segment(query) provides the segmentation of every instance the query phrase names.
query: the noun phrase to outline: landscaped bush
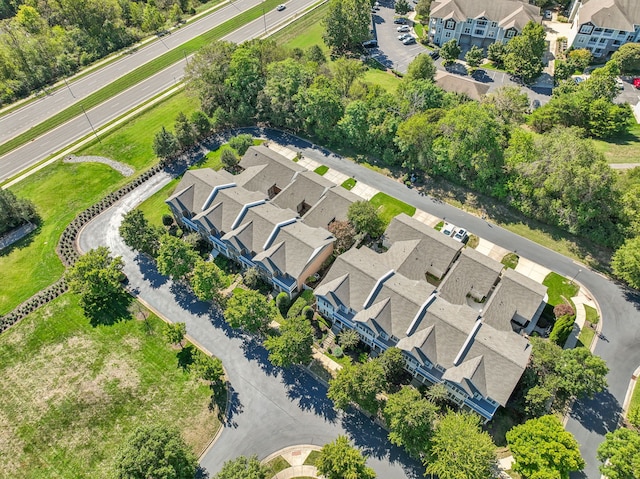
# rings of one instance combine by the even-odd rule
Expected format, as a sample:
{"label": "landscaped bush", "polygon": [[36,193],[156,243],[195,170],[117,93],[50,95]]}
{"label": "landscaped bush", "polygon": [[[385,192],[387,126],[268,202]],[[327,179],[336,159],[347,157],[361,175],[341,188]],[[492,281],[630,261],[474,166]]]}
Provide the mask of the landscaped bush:
{"label": "landscaped bush", "polygon": [[229,140],[229,145],[238,152],[241,156],[245,154],[249,147],[253,145],[253,139],[251,135],[247,134],[242,134],[234,137]]}
{"label": "landscaped bush", "polygon": [[288,307],[289,309],[290,301],[289,297],[286,292],[281,292],[276,296],[275,301],[276,306],[284,317],[285,313],[286,314]]}
{"label": "landscaped bush", "polygon": [[341,358],[344,354],[342,348],[339,346],[335,346],[332,350],[332,354],[337,358]]}
{"label": "landscaped bush", "polygon": [[300,316],[303,314],[303,310],[307,307],[307,301],[300,295],[293,303],[289,309],[287,313],[287,317],[288,319]]}
{"label": "landscaped bush", "polygon": [[557,320],[549,337],[549,340],[553,342],[562,347],[564,346],[573,328],[573,325],[575,321],[575,317],[567,315],[562,317]]}
{"label": "landscaped bush", "polygon": [[574,316],[575,312],[570,304],[565,303],[561,303],[554,307],[553,311],[556,318],[559,318],[565,316]]}
{"label": "landscaped bush", "polygon": [[249,268],[244,272],[243,277],[243,281],[246,286],[252,289],[254,289],[258,286],[260,279],[259,273],[255,267]]}
{"label": "landscaped bush", "polygon": [[309,306],[305,306],[302,311],[302,315],[308,320],[312,320],[314,316],[314,312],[313,308]]}
{"label": "landscaped bush", "polygon": [[162,217],[162,221],[163,225],[167,227],[171,226],[174,222],[173,216],[172,216],[168,214],[163,214]]}

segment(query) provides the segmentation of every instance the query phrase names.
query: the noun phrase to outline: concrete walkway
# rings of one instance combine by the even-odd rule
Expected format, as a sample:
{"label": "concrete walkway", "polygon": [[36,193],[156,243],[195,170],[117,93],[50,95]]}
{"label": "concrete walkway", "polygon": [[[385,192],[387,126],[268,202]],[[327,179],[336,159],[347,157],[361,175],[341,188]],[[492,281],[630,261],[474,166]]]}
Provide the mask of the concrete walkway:
{"label": "concrete walkway", "polygon": [[285,459],[291,466],[275,475],[272,479],[290,479],[300,477],[309,477],[318,478],[317,468],[315,466],[305,465],[304,463],[311,452],[321,450],[321,447],[313,445],[297,445],[282,449],[273,453],[263,460],[262,463],[265,464],[278,457]]}
{"label": "concrete walkway", "polygon": [[[570,349],[576,346],[580,332],[585,327],[586,319],[586,311],[585,306],[589,306],[593,308],[598,312],[598,316],[601,317],[601,313],[597,304],[586,289],[581,284],[577,295],[571,298],[576,308],[576,317],[573,329],[565,344],[564,349]],[[596,333],[598,334],[601,329],[601,321],[599,321],[596,327]],[[594,342],[591,346],[595,345],[595,340]]]}

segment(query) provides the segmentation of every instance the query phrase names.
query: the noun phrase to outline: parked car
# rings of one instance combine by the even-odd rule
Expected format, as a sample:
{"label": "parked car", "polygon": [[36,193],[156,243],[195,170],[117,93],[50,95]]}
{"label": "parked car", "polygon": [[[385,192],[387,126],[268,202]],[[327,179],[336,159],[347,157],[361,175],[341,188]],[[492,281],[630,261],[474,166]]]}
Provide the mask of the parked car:
{"label": "parked car", "polygon": [[409,45],[417,43],[416,42],[415,38],[412,36],[410,36],[406,38],[401,42],[405,45]]}
{"label": "parked car", "polygon": [[622,90],[624,89],[624,85],[623,81],[619,78],[616,78],[615,80],[617,88],[620,90]]}
{"label": "parked car", "polygon": [[640,89],[640,78],[634,78],[632,81],[633,85],[636,89]]}
{"label": "parked car", "polygon": [[407,23],[407,19],[403,17],[399,17],[394,19],[394,24],[399,24],[403,25]]}
{"label": "parked car", "polygon": [[397,27],[397,31],[400,32],[408,32],[410,31],[410,27],[407,25],[404,25]]}
{"label": "parked car", "polygon": [[430,52],[429,51],[429,55],[434,61],[437,60],[440,56],[439,52],[438,50],[434,50]]}
{"label": "parked car", "polygon": [[403,41],[408,38],[411,37],[411,34],[407,33],[404,33],[398,36],[398,40]]}
{"label": "parked car", "polygon": [[362,43],[362,46],[365,48],[376,48],[378,47],[378,43],[377,40],[373,39],[369,40],[368,40]]}
{"label": "parked car", "polygon": [[278,11],[282,11],[285,10],[286,6],[283,4],[281,4],[276,7],[277,12]]}
{"label": "parked car", "polygon": [[547,20],[551,20],[552,18],[552,14],[551,10],[545,10],[543,16],[544,19]]}
{"label": "parked car", "polygon": [[456,226],[450,223],[446,222],[445,222],[441,230],[441,232],[447,236],[451,237],[455,234]]}
{"label": "parked car", "polygon": [[454,240],[461,242],[465,242],[468,237],[468,233],[465,229],[461,228],[459,228],[456,232],[453,237]]}

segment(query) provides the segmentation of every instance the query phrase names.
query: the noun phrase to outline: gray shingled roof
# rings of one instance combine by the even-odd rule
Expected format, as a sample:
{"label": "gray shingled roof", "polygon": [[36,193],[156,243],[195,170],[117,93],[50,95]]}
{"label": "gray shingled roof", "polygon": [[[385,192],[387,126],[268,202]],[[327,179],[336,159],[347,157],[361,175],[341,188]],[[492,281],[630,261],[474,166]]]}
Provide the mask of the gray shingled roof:
{"label": "gray shingled roof", "polygon": [[340,186],[334,186],[326,191],[316,204],[304,215],[303,222],[312,226],[322,227],[326,227],[333,221],[343,221],[347,220],[348,207],[353,203],[362,199],[360,197]]}
{"label": "gray shingled roof", "polygon": [[314,205],[329,188],[335,187],[334,183],[311,171],[304,171],[296,175],[291,183],[284,188],[277,196],[273,198],[272,202],[282,208],[288,208],[297,212],[298,205],[303,202],[307,203],[310,207]]}
{"label": "gray shingled roof", "polygon": [[636,25],[640,25],[640,2],[637,0],[590,0],[588,1],[583,1],[578,13],[578,19],[580,24],[591,22],[597,27],[634,32]]}
{"label": "gray shingled roof", "polygon": [[243,186],[247,189],[253,191],[260,191],[266,195],[272,186],[276,185],[282,190],[289,184],[297,173],[306,171],[305,168],[268,148],[263,146],[251,146],[240,161],[240,166],[246,170],[235,177],[237,184]]}
{"label": "gray shingled roof", "polygon": [[[396,251],[393,254],[400,258],[404,256],[405,260],[397,266],[399,272],[411,279],[425,279],[425,273],[428,272],[436,277],[441,278],[449,268],[452,262],[457,256],[463,245],[439,232],[429,226],[402,213],[392,219],[385,233],[386,241],[393,246],[395,243],[410,240],[420,240],[412,253]],[[402,246],[410,246],[409,243]],[[402,249],[397,246],[397,250]]]}
{"label": "gray shingled roof", "polygon": [[435,82],[439,87],[448,92],[463,94],[474,100],[481,100],[488,92],[490,87],[489,85],[468,79],[459,75],[452,74],[438,70],[435,76]]}
{"label": "gray shingled roof", "polygon": [[434,18],[453,19],[457,21],[465,21],[469,18],[476,19],[484,17],[490,21],[496,21],[500,27],[506,29],[514,27],[520,32],[529,21],[540,22],[540,9],[534,5],[531,5],[526,2],[518,0],[493,0],[489,1],[469,0],[436,0],[431,4],[430,14],[430,18]]}
{"label": "gray shingled roof", "polygon": [[483,311],[483,315],[486,323],[499,330],[508,331],[512,330],[510,322],[513,319],[522,324],[531,319],[539,307],[546,294],[547,288],[543,285],[511,269],[505,269],[497,286],[488,301]]}
{"label": "gray shingled roof", "polygon": [[501,263],[485,255],[478,252],[472,248],[464,248],[460,256],[444,279],[439,288],[439,295],[451,303],[460,304],[465,304],[467,295],[471,295],[475,299],[480,301],[487,296],[496,282],[503,267]]}

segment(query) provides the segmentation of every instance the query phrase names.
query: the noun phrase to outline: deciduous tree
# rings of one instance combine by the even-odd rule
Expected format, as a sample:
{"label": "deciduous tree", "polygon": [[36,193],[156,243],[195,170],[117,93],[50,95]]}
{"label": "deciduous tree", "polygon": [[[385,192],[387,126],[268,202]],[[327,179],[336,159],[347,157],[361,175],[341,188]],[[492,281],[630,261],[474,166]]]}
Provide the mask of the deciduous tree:
{"label": "deciduous tree", "polygon": [[34,204],[29,200],[16,197],[14,193],[7,189],[0,189],[0,235],[14,228],[30,221],[34,221],[38,218]]}
{"label": "deciduous tree", "polygon": [[154,257],[158,254],[158,251],[162,229],[158,227],[151,226],[145,217],[142,211],[138,209],[134,209],[124,215],[123,220],[119,228],[119,233],[125,244],[134,250],[142,252]]}
{"label": "deciduous tree", "polygon": [[213,384],[217,384],[221,382],[224,375],[224,371],[222,363],[220,359],[216,358],[197,350],[193,357],[193,361],[190,366],[190,370],[198,377]]}
{"label": "deciduous tree", "polygon": [[282,367],[289,367],[296,364],[308,364],[311,360],[313,340],[313,329],[309,321],[304,316],[299,316],[288,319],[281,327],[279,334],[270,337],[266,339],[264,344],[269,353],[269,359],[275,366]]}
{"label": "deciduous tree", "polygon": [[219,292],[225,285],[223,279],[224,272],[213,262],[197,259],[190,277],[190,283],[194,292],[199,299],[203,301],[219,300]]}
{"label": "deciduous tree", "polygon": [[489,45],[487,49],[487,58],[497,66],[501,67],[504,63],[506,52],[505,44],[501,41],[497,41]]}
{"label": "deciduous tree", "polygon": [[640,43],[626,43],[619,48],[612,56],[611,61],[616,63],[622,74],[631,74],[640,71]]}
{"label": "deciduous tree", "polygon": [[506,54],[504,57],[504,65],[507,71],[519,78],[527,84],[533,82],[542,72],[543,66],[542,59],[546,48],[544,27],[531,21],[524,26],[521,34],[511,39],[505,46]]}
{"label": "deciduous tree", "polygon": [[229,148],[225,148],[220,155],[220,160],[225,168],[232,168],[237,165],[240,161],[235,153]]}
{"label": "deciduous tree", "polygon": [[336,377],[329,382],[329,389],[327,395],[334,403],[337,408],[341,409],[345,409],[353,402],[357,404],[371,414],[376,414],[380,406],[377,396],[384,389],[386,382],[384,370],[379,362],[374,360],[365,363],[361,365],[349,365],[339,370]]}
{"label": "deciduous tree", "polygon": [[390,347],[385,350],[377,359],[380,363],[385,373],[385,377],[388,382],[397,384],[401,377],[405,366],[405,361],[401,350],[396,347]]}
{"label": "deciduous tree", "polygon": [[268,301],[264,296],[257,291],[251,290],[235,290],[232,296],[227,303],[227,308],[224,313],[225,320],[232,328],[241,328],[250,333],[261,333],[265,331],[271,321],[275,318],[277,313],[274,305]]}
{"label": "deciduous tree", "polygon": [[409,64],[407,73],[403,79],[403,84],[415,80],[429,80],[433,81],[436,71],[436,67],[431,57],[425,53],[420,53]]}
{"label": "deciduous tree", "polygon": [[408,0],[397,0],[395,3],[395,13],[399,15],[406,15],[410,10],[411,12],[411,7],[407,1]]}
{"label": "deciduous tree", "polygon": [[356,201],[350,205],[347,213],[348,219],[355,229],[357,233],[362,233],[367,234],[373,238],[377,238],[381,236],[384,230],[384,224],[382,220],[379,216],[374,206],[370,203],[366,201]]}
{"label": "deciduous tree", "polygon": [[357,332],[353,329],[349,329],[348,328],[340,332],[338,336],[338,342],[341,347],[345,350],[355,348],[358,344],[360,340],[360,337]]}
{"label": "deciduous tree", "polygon": [[334,221],[328,226],[328,230],[335,236],[336,240],[334,243],[334,251],[336,255],[341,254],[353,246],[356,232],[350,222],[346,221]]}
{"label": "deciduous tree", "polygon": [[237,151],[240,156],[244,155],[249,148],[253,145],[253,137],[249,134],[240,134],[233,137],[229,140],[229,146]]}
{"label": "deciduous tree", "polygon": [[640,289],[640,235],[625,241],[623,245],[618,248],[612,258],[612,267],[614,274],[625,281],[634,288]]}
{"label": "deciduous tree", "polygon": [[324,446],[316,462],[317,472],[327,479],[373,479],[377,476],[374,471],[366,466],[366,458],[355,448],[349,442],[347,436],[339,436],[336,440]]}
{"label": "deciduous tree", "polygon": [[606,434],[605,441],[598,447],[597,456],[599,460],[604,463],[600,467],[600,472],[609,479],[635,479],[640,477],[640,432],[628,429],[622,428]]}
{"label": "deciduous tree", "polygon": [[456,61],[461,53],[461,50],[456,39],[452,39],[443,44],[440,50],[440,54],[443,59],[445,64],[448,64]]}
{"label": "deciduous tree", "polygon": [[471,71],[475,71],[481,64],[484,58],[484,54],[483,49],[473,45],[467,52],[465,55],[465,60],[470,68],[471,66]]}
{"label": "deciduous tree", "polygon": [[198,258],[197,254],[192,247],[180,239],[169,235],[164,235],[161,239],[157,259],[157,266],[160,273],[173,279],[182,279],[188,275],[192,270]]}
{"label": "deciduous tree", "polygon": [[196,473],[197,457],[184,441],[177,429],[162,425],[147,424],[136,428],[127,438],[115,457],[115,474],[118,479],[147,479],[152,477],[156,479],[192,479]]}
{"label": "deciduous tree", "polygon": [[420,16],[421,23],[426,23],[429,17],[432,0],[419,0],[415,8],[416,14]]}
{"label": "deciduous tree", "polygon": [[569,479],[569,472],[581,470],[585,465],[580,453],[578,444],[572,434],[564,430],[562,423],[554,416],[548,415],[535,419],[531,419],[525,423],[514,427],[506,434],[507,442],[515,460],[513,470],[526,477],[537,478],[558,477],[562,479]]}
{"label": "deciduous tree", "polygon": [[215,475],[213,479],[266,479],[269,471],[267,467],[262,465],[256,455],[249,458],[244,456],[240,456],[235,459],[225,462],[220,472]]}
{"label": "deciduous tree", "polygon": [[358,47],[362,42],[366,40],[369,34],[369,26],[371,19],[370,14],[371,4],[369,0],[331,0],[328,6],[326,15],[323,21],[325,29],[324,37],[325,43],[337,53],[342,54]]}
{"label": "deciduous tree", "polygon": [[163,335],[166,341],[171,344],[182,345],[186,334],[186,324],[183,322],[176,323],[166,323],[163,330]]}

